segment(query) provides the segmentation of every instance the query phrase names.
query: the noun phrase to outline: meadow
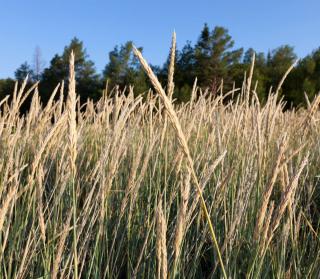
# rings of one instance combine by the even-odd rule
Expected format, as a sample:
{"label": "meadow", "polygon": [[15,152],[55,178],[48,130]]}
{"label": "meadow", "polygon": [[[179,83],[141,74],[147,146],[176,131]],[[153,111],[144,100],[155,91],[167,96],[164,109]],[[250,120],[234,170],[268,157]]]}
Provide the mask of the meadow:
{"label": "meadow", "polygon": [[[143,95],[136,95],[132,86],[123,91],[106,86],[102,97],[96,104],[91,101],[81,105],[77,96],[73,53],[70,58],[70,71],[67,93],[63,84],[58,84],[46,106],[41,104],[37,83],[27,89],[27,80],[22,84],[16,84],[14,94],[0,101],[0,278],[318,278],[320,271],[320,130],[319,95],[313,100],[306,99],[306,108],[284,110],[285,104],[281,97],[281,87],[289,70],[264,103],[260,104],[252,76],[255,60],[241,87],[225,93],[222,82],[218,94],[213,95],[194,84],[190,101],[183,104],[176,104],[173,98],[175,40],[173,39],[168,81],[166,86],[161,85],[139,51],[135,51],[154,88]],[[18,111],[27,98],[32,98],[30,110],[24,116]]]}

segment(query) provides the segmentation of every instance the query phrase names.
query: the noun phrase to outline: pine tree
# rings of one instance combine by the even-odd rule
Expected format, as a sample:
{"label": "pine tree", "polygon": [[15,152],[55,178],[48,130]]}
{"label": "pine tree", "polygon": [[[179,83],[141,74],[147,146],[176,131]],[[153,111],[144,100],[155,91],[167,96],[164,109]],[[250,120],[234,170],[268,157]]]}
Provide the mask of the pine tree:
{"label": "pine tree", "polygon": [[[118,86],[122,89],[129,85],[134,85],[136,94],[142,93],[148,89],[147,79],[144,72],[141,68],[140,64],[137,59],[133,54],[132,47],[132,42],[128,41],[123,45],[115,47],[109,54],[109,63],[105,67],[103,74],[104,79],[109,81],[110,87]],[[142,52],[142,47],[138,49]]]}
{"label": "pine tree", "polygon": [[27,62],[22,63],[24,64],[19,65],[21,66],[15,71],[15,79],[19,81],[23,81],[28,75],[29,80],[33,80],[34,78],[34,73],[30,66]]}
{"label": "pine tree", "polygon": [[60,81],[64,80],[67,89],[68,75],[69,59],[71,51],[73,51],[75,56],[75,61],[76,83],[77,93],[80,97],[81,102],[85,102],[89,98],[96,100],[99,96],[101,91],[102,86],[98,76],[95,69],[94,64],[89,58],[86,50],[83,45],[83,42],[76,38],[73,38],[68,46],[65,47],[62,55],[56,54],[51,61],[49,67],[45,69],[42,78],[41,89],[45,91],[44,98],[46,102],[53,90]]}
{"label": "pine tree", "polygon": [[230,85],[232,82],[229,77],[230,67],[239,63],[244,49],[233,49],[234,45],[234,42],[229,34],[227,29],[217,26],[210,32],[207,24],[206,23],[195,47],[195,70],[199,80],[200,85],[210,87],[213,92],[216,91],[222,79],[224,79],[224,83]]}

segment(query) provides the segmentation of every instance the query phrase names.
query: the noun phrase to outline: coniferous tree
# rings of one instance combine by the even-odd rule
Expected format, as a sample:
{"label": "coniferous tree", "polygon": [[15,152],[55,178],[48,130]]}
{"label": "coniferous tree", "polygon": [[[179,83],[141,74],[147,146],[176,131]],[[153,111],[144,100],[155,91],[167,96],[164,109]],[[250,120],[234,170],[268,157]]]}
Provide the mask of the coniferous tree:
{"label": "coniferous tree", "polygon": [[306,104],[304,93],[308,96],[309,100],[313,100],[315,96],[319,93],[320,87],[320,82],[319,78],[320,74],[320,47],[304,58],[300,60],[297,66],[293,72],[289,75],[288,80],[286,84],[286,91],[284,91],[285,95],[287,101],[290,106],[305,106]]}
{"label": "coniferous tree", "polygon": [[[140,65],[137,59],[133,54],[132,42],[129,41],[119,47],[117,45],[109,54],[109,63],[105,67],[103,74],[104,79],[108,81],[111,87],[118,86],[122,89],[127,86],[132,85],[135,87],[135,93],[142,93],[148,89],[148,85],[147,80],[145,74]],[[138,49],[142,52],[142,47]]]}
{"label": "coniferous tree", "polygon": [[28,75],[29,80],[33,80],[34,78],[34,73],[30,66],[27,62],[22,63],[24,64],[19,65],[21,66],[15,71],[15,79],[19,81],[23,81]]}
{"label": "coniferous tree", "polygon": [[177,57],[176,76],[176,80],[179,86],[180,87],[185,84],[192,86],[196,77],[195,68],[195,56],[194,49],[192,46],[190,41],[189,40],[180,52],[179,50]]}
{"label": "coniferous tree", "polygon": [[268,81],[266,73],[266,58],[263,52],[258,53],[252,48],[248,48],[244,54],[241,62],[231,66],[230,73],[231,78],[235,83],[238,88],[243,84],[244,78],[248,78],[249,72],[250,74],[250,69],[252,64],[253,54],[255,54],[254,70],[252,79],[251,90],[254,90],[257,85],[256,92],[261,102],[265,102],[268,91],[266,83]]}
{"label": "coniferous tree", "polygon": [[[123,45],[115,47],[109,54],[109,61],[105,68],[101,77],[96,74],[94,63],[90,60],[82,42],[78,38],[73,38],[69,45],[65,47],[62,54],[57,54],[52,58],[48,67],[43,72],[40,50],[36,49],[33,69],[26,61],[15,71],[15,78],[19,81],[23,81],[28,74],[29,83],[40,80],[40,96],[45,104],[58,83],[64,80],[67,89],[69,58],[72,49],[75,54],[75,64],[77,88],[77,92],[83,103],[88,97],[96,100],[100,97],[104,82],[108,79],[110,89],[117,85],[122,89],[129,85],[133,85],[135,94],[140,94],[147,91],[150,87],[149,81],[132,51],[132,42],[128,41]],[[176,51],[175,81],[174,99],[180,102],[189,101],[192,86],[196,77],[198,78],[198,85],[203,88],[209,88],[215,94],[223,78],[225,92],[231,89],[234,82],[238,88],[242,85],[244,78],[244,73],[249,74],[254,49],[250,48],[243,54],[243,49],[234,49],[234,42],[226,29],[218,26],[211,31],[206,23],[195,45],[188,41],[182,49]],[[280,92],[287,104],[287,108],[305,104],[304,91],[311,100],[320,91],[320,47],[301,60],[287,78]],[[260,102],[266,100],[271,86],[274,92],[281,78],[297,57],[292,46],[284,45],[265,54],[260,52],[255,54],[255,64],[251,90],[257,85],[257,92]],[[162,84],[166,87],[169,61],[169,57],[162,67],[156,66],[151,66]],[[9,79],[0,81],[0,98],[12,93],[14,81]]]}
{"label": "coniferous tree", "polygon": [[5,79],[0,79],[0,101],[6,97],[8,95],[12,95],[12,94],[14,90],[15,81],[13,79],[9,78]]}
{"label": "coniferous tree", "polygon": [[267,60],[268,75],[270,80],[270,84],[268,85],[276,86],[277,84],[288,69],[294,62],[297,58],[296,53],[295,55],[293,47],[288,45],[284,45],[284,46],[279,47],[270,52],[269,52]]}
{"label": "coniferous tree", "polygon": [[72,50],[75,56],[75,63],[76,83],[77,93],[80,97],[81,101],[84,102],[89,98],[96,100],[100,96],[102,86],[99,77],[96,73],[95,69],[94,64],[91,60],[89,60],[87,52],[83,45],[83,42],[76,38],[73,38],[68,46],[65,47],[62,55],[56,54],[51,61],[49,67],[44,70],[42,78],[42,84],[41,89],[46,92],[44,93],[45,99],[49,98],[50,95],[58,83],[64,80],[67,89],[69,58]]}
{"label": "coniferous tree", "polygon": [[217,26],[210,32],[208,25],[205,25],[195,47],[195,72],[198,77],[200,85],[210,87],[213,92],[216,91],[222,79],[224,79],[224,84],[229,86],[232,82],[229,75],[231,66],[239,63],[244,49],[233,49],[234,45],[234,42],[229,34],[227,29]]}
{"label": "coniferous tree", "polygon": [[[266,74],[267,78],[266,87],[269,89],[271,86],[273,88],[272,92],[275,92],[276,88],[283,76],[291,65],[292,65],[297,58],[297,57],[292,46],[287,45],[283,45],[275,49],[268,53],[266,65]],[[294,72],[293,70],[287,78],[285,82],[282,86],[281,94],[284,95],[284,99],[287,103],[288,107],[292,105],[293,99],[289,96],[291,95],[290,90],[291,85],[290,84],[290,80]]]}

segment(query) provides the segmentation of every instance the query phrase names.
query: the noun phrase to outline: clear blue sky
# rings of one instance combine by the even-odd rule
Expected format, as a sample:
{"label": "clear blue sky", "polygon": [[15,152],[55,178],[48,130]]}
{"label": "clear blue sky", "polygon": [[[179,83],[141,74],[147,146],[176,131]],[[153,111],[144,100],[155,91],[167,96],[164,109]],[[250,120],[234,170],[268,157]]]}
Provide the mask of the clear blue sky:
{"label": "clear blue sky", "polygon": [[137,46],[143,46],[146,58],[153,64],[162,65],[168,53],[172,32],[175,28],[177,35],[178,48],[182,47],[187,40],[196,41],[205,22],[212,28],[217,24],[226,27],[235,41],[237,47],[247,48],[252,47],[258,51],[267,51],[283,44],[289,44],[295,47],[296,52],[300,58],[320,46],[320,0],[314,0],[237,0],[221,1],[209,0],[185,1],[165,0],[158,1],[146,0],[124,1],[104,0],[63,0],[9,0],[0,2],[0,78],[12,76],[16,68],[26,60],[31,64],[35,47],[40,46],[47,67],[54,53],[61,53],[72,37],[76,36],[83,41],[90,57],[95,63],[97,69],[100,73],[108,60],[108,53],[116,45],[132,39]]}

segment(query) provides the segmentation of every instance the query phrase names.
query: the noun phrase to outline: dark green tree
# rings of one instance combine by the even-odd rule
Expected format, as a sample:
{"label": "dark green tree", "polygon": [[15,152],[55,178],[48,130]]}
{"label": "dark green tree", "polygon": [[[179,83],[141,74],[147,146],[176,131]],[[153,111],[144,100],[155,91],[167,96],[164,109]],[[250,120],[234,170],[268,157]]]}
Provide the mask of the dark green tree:
{"label": "dark green tree", "polygon": [[216,91],[222,79],[224,79],[224,84],[230,87],[233,82],[229,75],[231,66],[239,64],[244,49],[233,49],[234,45],[234,42],[229,34],[227,29],[219,26],[216,27],[210,32],[208,25],[206,23],[195,47],[195,72],[198,78],[200,85],[208,87],[214,92]]}
{"label": "dark green tree", "polygon": [[[133,85],[135,89],[135,93],[139,94],[144,92],[144,91],[148,90],[148,85],[147,80],[145,74],[140,65],[137,59],[133,54],[132,42],[128,41],[123,45],[115,47],[109,54],[109,61],[105,68],[103,72],[103,78],[108,81],[111,88],[118,86],[122,89],[129,85]],[[142,47],[138,49],[142,52]]]}
{"label": "dark green tree", "polygon": [[189,101],[190,99],[193,84],[196,77],[195,66],[195,57],[194,48],[188,40],[187,42],[184,46],[181,51],[178,51],[176,57],[177,57],[175,75],[175,87],[174,98],[180,102]]}
{"label": "dark green tree", "polygon": [[267,85],[271,86],[276,87],[282,77],[288,69],[294,62],[297,58],[296,53],[295,55],[293,47],[288,45],[284,45],[277,48],[268,53],[267,62],[267,68],[269,79],[269,84]]}
{"label": "dark green tree", "polygon": [[[267,57],[266,72],[267,77],[266,88],[269,89],[272,85],[274,93],[280,81],[288,69],[294,62],[298,58],[294,52],[294,48],[288,45],[284,45],[275,49],[268,53]],[[292,106],[294,99],[291,97],[292,93],[292,82],[293,82],[292,78],[294,75],[295,70],[294,69],[287,78],[285,82],[282,87],[281,94],[283,95],[284,99],[287,103],[287,107]],[[299,93],[303,96],[303,92]]]}
{"label": "dark green tree", "polygon": [[195,78],[196,77],[195,68],[195,60],[194,49],[192,46],[190,41],[188,41],[181,51],[179,51],[177,56],[176,75],[176,81],[180,88],[183,84],[189,84],[187,85],[192,86]]}
{"label": "dark green tree", "polygon": [[308,97],[311,102],[320,90],[320,78],[319,80],[320,72],[320,47],[304,58],[300,60],[296,68],[288,78],[286,85],[287,92],[286,92],[286,99],[289,104],[295,106],[306,105],[306,101],[304,96],[304,92]]}
{"label": "dark green tree", "polygon": [[30,65],[26,62],[22,63],[19,68],[15,71],[14,76],[15,74],[15,79],[21,82],[22,81],[28,76],[29,80],[33,80],[34,78],[34,74],[33,70],[32,70]]}
{"label": "dark green tree", "polygon": [[14,90],[15,81],[13,79],[9,78],[5,79],[0,79],[0,101],[8,95],[12,95],[12,94]]}
{"label": "dark green tree", "polygon": [[231,66],[230,75],[235,82],[236,87],[241,87],[245,77],[248,78],[249,73],[252,62],[253,55],[255,52],[255,59],[254,70],[252,79],[251,90],[253,90],[257,84],[256,92],[259,98],[262,102],[266,100],[266,96],[268,92],[266,85],[268,78],[266,68],[266,59],[265,54],[261,52],[257,53],[253,48],[249,48],[244,54],[243,58],[242,63],[238,63]]}
{"label": "dark green tree", "polygon": [[102,85],[94,67],[94,63],[90,60],[86,50],[83,45],[83,42],[76,38],[73,38],[68,46],[65,47],[62,55],[56,54],[50,62],[50,66],[44,70],[42,77],[42,81],[41,88],[45,93],[45,99],[49,98],[53,90],[60,81],[64,80],[67,89],[68,74],[69,70],[69,59],[72,50],[75,56],[76,87],[77,94],[80,95],[81,102],[85,102],[89,98],[96,100],[100,96]]}

